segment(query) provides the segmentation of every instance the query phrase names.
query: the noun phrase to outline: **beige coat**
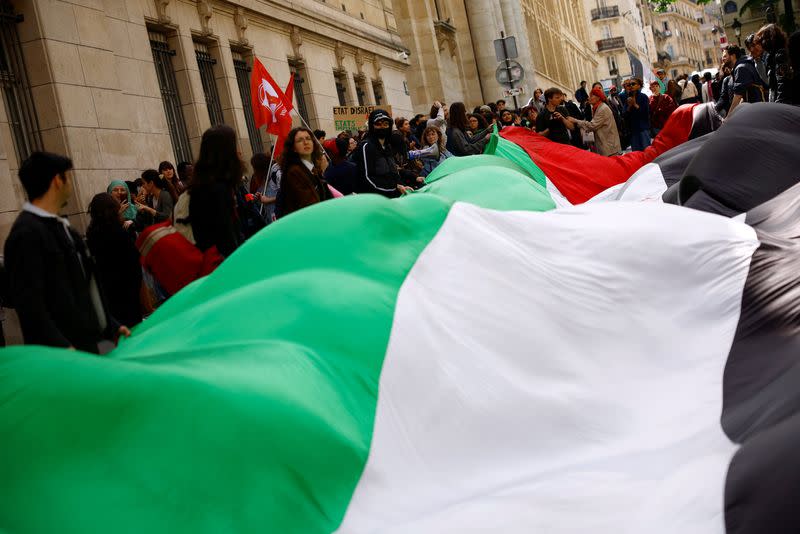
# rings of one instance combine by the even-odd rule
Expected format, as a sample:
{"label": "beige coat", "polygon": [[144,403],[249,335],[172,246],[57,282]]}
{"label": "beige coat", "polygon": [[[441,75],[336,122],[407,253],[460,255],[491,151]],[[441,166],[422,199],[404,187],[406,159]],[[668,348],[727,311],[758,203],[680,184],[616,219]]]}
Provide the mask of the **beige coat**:
{"label": "beige coat", "polygon": [[621,152],[620,140],[613,113],[607,104],[601,103],[594,112],[592,121],[577,121],[577,124],[583,129],[590,132],[594,132],[595,142],[597,152],[601,155],[608,156],[618,154]]}

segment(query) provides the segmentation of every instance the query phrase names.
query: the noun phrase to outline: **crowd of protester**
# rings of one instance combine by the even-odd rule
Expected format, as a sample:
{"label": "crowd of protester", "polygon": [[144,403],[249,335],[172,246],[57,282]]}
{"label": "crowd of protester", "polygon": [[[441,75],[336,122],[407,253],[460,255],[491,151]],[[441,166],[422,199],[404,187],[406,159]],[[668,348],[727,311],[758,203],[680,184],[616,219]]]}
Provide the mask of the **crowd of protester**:
{"label": "crowd of protester", "polygon": [[482,153],[495,128],[526,128],[553,141],[608,156],[645,149],[664,126],[672,112],[682,103],[710,102],[722,116],[732,114],[741,102],[769,101],[800,105],[797,80],[800,39],[797,31],[789,38],[773,23],[746,39],[747,53],[734,44],[725,47],[718,75],[667,77],[665,70],[657,70],[645,93],[643,79],[632,77],[606,91],[601,83],[582,82],[572,98],[559,88],[537,89],[522,109],[510,109],[504,99],[469,108],[462,102],[433,102],[429,114],[395,118],[379,108],[370,113],[365,127],[357,132],[341,132],[329,139],[325,131],[295,128],[285,137],[278,159],[259,152],[250,158],[250,177],[238,151],[235,131],[226,125],[216,126],[204,132],[197,162],[163,162],[133,180],[115,179],[92,199],[87,209],[91,220],[84,239],[58,214],[72,194],[72,162],[66,157],[37,151],[21,165],[19,176],[29,201],[13,227],[5,246],[8,300],[18,312],[25,342],[98,352],[98,341],[129,334],[128,328],[139,323],[182,284],[169,283],[145,261],[159,238],[169,235],[175,245],[172,256],[200,254],[207,273],[262,228],[294,212],[338,196],[372,193],[394,198],[424,186],[425,180],[445,159]]}

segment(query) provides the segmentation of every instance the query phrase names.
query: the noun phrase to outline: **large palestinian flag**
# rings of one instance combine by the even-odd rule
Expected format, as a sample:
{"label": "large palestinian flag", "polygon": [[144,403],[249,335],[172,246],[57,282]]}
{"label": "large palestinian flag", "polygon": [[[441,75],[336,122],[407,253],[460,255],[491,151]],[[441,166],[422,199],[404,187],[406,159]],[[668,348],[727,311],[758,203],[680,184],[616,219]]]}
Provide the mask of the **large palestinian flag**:
{"label": "large palestinian flag", "polygon": [[[548,191],[521,166],[495,156],[478,156],[472,169],[443,169],[422,193],[392,201],[369,195],[332,200],[284,218],[250,240],[211,274],[176,294],[107,358],[32,346],[0,350],[0,531],[11,533],[408,533],[481,532],[749,534],[797,532],[800,526],[795,499],[800,483],[796,445],[800,436],[797,353],[798,309],[797,191],[790,190],[748,214],[746,222],[661,203],[602,203],[556,209]],[[490,179],[499,195],[477,195],[478,176]]]}

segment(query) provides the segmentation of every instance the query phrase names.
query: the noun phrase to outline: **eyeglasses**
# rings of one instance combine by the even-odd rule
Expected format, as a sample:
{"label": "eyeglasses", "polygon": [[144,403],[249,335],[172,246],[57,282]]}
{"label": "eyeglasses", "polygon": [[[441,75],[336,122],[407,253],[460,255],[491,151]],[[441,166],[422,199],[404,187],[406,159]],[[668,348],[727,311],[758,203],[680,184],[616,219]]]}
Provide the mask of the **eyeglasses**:
{"label": "eyeglasses", "polygon": [[295,143],[310,142],[312,141],[312,138],[310,137],[296,137],[295,139]]}

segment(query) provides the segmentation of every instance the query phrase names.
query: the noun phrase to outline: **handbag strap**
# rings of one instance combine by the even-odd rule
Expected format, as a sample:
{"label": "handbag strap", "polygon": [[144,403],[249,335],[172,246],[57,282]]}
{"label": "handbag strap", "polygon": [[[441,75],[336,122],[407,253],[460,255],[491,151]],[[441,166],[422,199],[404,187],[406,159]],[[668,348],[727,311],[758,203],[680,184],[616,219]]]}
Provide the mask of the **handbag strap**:
{"label": "handbag strap", "polygon": [[158,241],[167,236],[176,233],[177,231],[173,226],[169,225],[158,228],[149,234],[142,244],[140,250],[140,254],[145,258]]}

